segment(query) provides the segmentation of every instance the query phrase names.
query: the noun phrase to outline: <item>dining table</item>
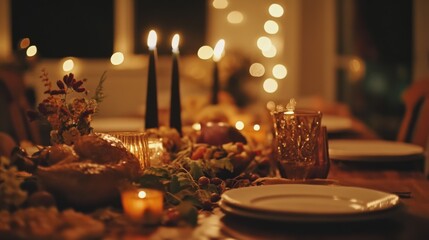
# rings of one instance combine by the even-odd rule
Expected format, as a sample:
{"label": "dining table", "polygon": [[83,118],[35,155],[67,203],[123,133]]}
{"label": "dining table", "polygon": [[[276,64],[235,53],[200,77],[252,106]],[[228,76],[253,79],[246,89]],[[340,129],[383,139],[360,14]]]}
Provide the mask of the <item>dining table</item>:
{"label": "dining table", "polygon": [[349,221],[302,221],[298,222],[288,221],[278,221],[262,220],[226,214],[219,208],[215,208],[211,211],[200,211],[198,218],[198,223],[196,227],[187,226],[177,227],[161,226],[150,229],[144,228],[127,232],[120,238],[127,239],[247,239],[251,240],[268,239],[272,240],[279,239],[423,239],[429,239],[429,182],[421,171],[406,171],[390,169],[385,170],[357,169],[343,166],[339,163],[332,162],[328,178],[338,185],[368,188],[398,194],[401,202],[397,208],[378,218],[365,220]]}
{"label": "dining table", "polygon": [[[211,211],[200,210],[198,217],[198,222],[196,226],[160,226],[152,228],[140,228],[121,232],[121,238],[128,239],[248,239],[253,240],[274,239],[429,239],[429,182],[422,170],[424,157],[408,161],[373,163],[365,163],[330,160],[330,168],[326,183],[335,185],[366,188],[396,194],[400,197],[399,206],[379,218],[351,221],[331,221],[327,222],[310,220],[297,222],[291,221],[279,221],[251,218],[225,213],[221,208],[216,207]],[[343,139],[353,139],[380,140],[379,136],[360,120],[352,117],[347,119],[340,117],[330,116],[329,121],[325,120],[328,130],[328,140]],[[117,232],[112,231],[113,237]],[[282,184],[286,181],[277,181]]]}
{"label": "dining table", "polygon": [[[340,219],[327,221],[312,221],[310,217],[307,221],[282,221],[253,218],[227,213],[217,206],[211,211],[200,210],[198,217],[198,222],[196,226],[158,226],[150,229],[142,228],[121,232],[121,238],[126,239],[240,239],[258,240],[267,239],[273,240],[278,239],[422,239],[429,239],[429,182],[422,170],[421,166],[425,156],[421,156],[421,158],[400,162],[376,164],[329,160],[329,173],[326,179],[315,179],[320,181],[301,182],[298,184],[322,184],[353,187],[376,190],[388,193],[396,194],[399,198],[399,203],[396,207],[385,212],[374,218],[352,220],[344,221]],[[353,121],[354,131],[346,132],[337,132],[333,135],[328,135],[330,139],[341,139],[345,136],[361,139],[378,139],[361,121]],[[285,189],[290,184],[295,184],[293,180],[289,181],[282,179],[274,178],[281,181],[267,181],[267,184],[284,184]],[[112,239],[116,238],[114,230]]]}
{"label": "dining table", "polygon": [[[289,184],[300,184],[355,187],[380,191],[397,195],[400,202],[392,208],[382,212],[375,217],[351,219],[346,220],[331,218],[327,221],[315,220],[310,217],[300,221],[294,221],[289,219],[281,220],[253,218],[226,212],[221,207],[216,206],[211,210],[198,210],[197,225],[165,225],[145,226],[130,224],[124,220],[124,215],[121,209],[101,209],[89,214],[95,216],[101,211],[103,216],[98,218],[104,219],[105,229],[102,239],[209,239],[277,240],[281,239],[429,239],[429,182],[421,167],[424,161],[424,156],[411,161],[387,162],[381,164],[341,161],[329,159],[329,172],[326,178],[298,182],[278,177],[266,177],[267,181],[263,185],[278,185],[287,188]],[[353,121],[354,129],[345,131],[338,131],[328,134],[328,140],[349,138],[350,139],[377,139],[378,137],[360,121]]]}

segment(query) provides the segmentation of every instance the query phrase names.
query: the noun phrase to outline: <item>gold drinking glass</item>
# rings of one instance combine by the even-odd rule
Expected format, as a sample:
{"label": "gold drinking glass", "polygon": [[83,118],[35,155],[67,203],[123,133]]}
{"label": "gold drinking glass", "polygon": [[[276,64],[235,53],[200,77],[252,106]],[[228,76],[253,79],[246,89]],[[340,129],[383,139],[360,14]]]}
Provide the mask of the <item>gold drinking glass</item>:
{"label": "gold drinking glass", "polygon": [[147,133],[143,132],[137,132],[127,131],[125,132],[110,132],[109,134],[116,138],[120,140],[127,149],[139,159],[141,168],[142,170],[150,166],[149,158],[148,135]]}
{"label": "gold drinking glass", "polygon": [[301,180],[306,179],[317,162],[319,151],[319,140],[321,128],[322,113],[318,111],[306,110],[286,111],[275,111],[271,112],[275,134],[274,139],[274,153],[276,162],[281,176],[285,178]]}

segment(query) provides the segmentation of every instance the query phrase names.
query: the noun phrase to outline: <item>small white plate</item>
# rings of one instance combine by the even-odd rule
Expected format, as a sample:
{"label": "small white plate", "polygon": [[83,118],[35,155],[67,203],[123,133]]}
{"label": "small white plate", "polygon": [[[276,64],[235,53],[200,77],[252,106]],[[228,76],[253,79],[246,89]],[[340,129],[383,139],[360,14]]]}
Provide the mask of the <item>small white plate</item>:
{"label": "small white plate", "polygon": [[405,161],[414,160],[422,156],[424,152],[423,148],[417,145],[394,141],[378,140],[355,140],[349,139],[347,140],[330,140],[328,144],[329,146],[329,158],[336,160],[359,161],[377,161],[381,162],[392,161]]}
{"label": "small white plate", "polygon": [[399,204],[399,197],[393,194],[365,188],[340,186],[332,186],[300,184],[281,184],[277,185],[271,185],[247,187],[229,190],[223,193],[221,201],[219,205],[224,212],[243,216],[270,220],[293,221],[323,221],[356,220],[371,219],[385,215],[384,213],[393,208]]}
{"label": "small white plate", "polygon": [[327,127],[327,131],[328,133],[332,133],[339,132],[347,131],[352,129],[352,121],[350,118],[341,116],[331,115],[323,115],[322,118],[322,125]]}

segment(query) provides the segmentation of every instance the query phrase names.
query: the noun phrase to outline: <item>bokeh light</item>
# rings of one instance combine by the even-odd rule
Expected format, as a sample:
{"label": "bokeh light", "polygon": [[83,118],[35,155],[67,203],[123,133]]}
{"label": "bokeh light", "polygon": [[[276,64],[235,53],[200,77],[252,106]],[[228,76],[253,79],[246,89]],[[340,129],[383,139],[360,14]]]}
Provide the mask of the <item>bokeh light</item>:
{"label": "bokeh light", "polygon": [[21,39],[21,40],[19,44],[20,49],[24,49],[30,46],[30,39],[28,38],[25,38]]}
{"label": "bokeh light", "polygon": [[273,67],[272,72],[273,76],[278,79],[284,79],[287,75],[287,69],[284,65],[280,64],[277,64]]}
{"label": "bokeh light", "polygon": [[266,105],[266,108],[270,111],[274,111],[276,107],[276,105],[274,101],[268,101]]}
{"label": "bokeh light", "polygon": [[243,14],[241,12],[237,11],[234,11],[230,12],[227,16],[227,21],[230,23],[234,24],[238,24],[242,22],[244,18]]}
{"label": "bokeh light", "polygon": [[243,130],[244,129],[244,125],[243,121],[237,121],[235,124],[235,128],[239,130]]}
{"label": "bokeh light", "polygon": [[270,15],[273,17],[277,17],[277,18],[282,16],[284,14],[284,10],[282,6],[278,4],[271,4],[268,10]]}
{"label": "bokeh light", "polygon": [[265,36],[261,36],[263,37],[259,37],[257,41],[257,47],[261,50],[263,51],[266,50],[270,49],[272,45],[272,43],[271,39]]}
{"label": "bokeh light", "polygon": [[254,63],[250,66],[249,71],[250,75],[254,77],[260,77],[264,75],[265,73],[265,67],[260,63]]}
{"label": "bokeh light", "polygon": [[262,55],[267,58],[272,58],[276,56],[277,54],[277,50],[275,46],[273,45],[272,44],[270,48],[266,50],[262,50]]}
{"label": "bokeh light", "polygon": [[256,131],[259,131],[261,128],[262,127],[258,124],[254,124],[253,128],[255,132]]}
{"label": "bokeh light", "polygon": [[229,4],[228,0],[213,0],[212,5],[214,8],[219,9],[223,9],[227,8]]}
{"label": "bokeh light", "polygon": [[36,55],[37,53],[37,47],[35,45],[31,45],[33,46],[28,47],[26,51],[26,55],[29,57],[32,57]]}
{"label": "bokeh light", "polygon": [[268,93],[272,93],[276,92],[278,88],[278,84],[276,80],[271,78],[269,78],[264,81],[263,86],[264,91]]}
{"label": "bokeh light", "polygon": [[279,30],[279,26],[276,22],[272,20],[269,20],[265,22],[264,27],[265,32],[269,33],[270,34],[276,34]]}
{"label": "bokeh light", "polygon": [[198,57],[201,59],[205,60],[210,59],[213,55],[213,51],[212,47],[206,45],[201,47],[200,47],[197,53]]}
{"label": "bokeh light", "polygon": [[122,52],[117,52],[113,54],[112,55],[110,59],[111,63],[114,65],[119,65],[123,63],[124,61],[124,56]]}
{"label": "bokeh light", "polygon": [[72,59],[68,59],[64,61],[63,64],[62,69],[63,67],[63,71],[68,72],[73,70],[74,66],[74,61]]}

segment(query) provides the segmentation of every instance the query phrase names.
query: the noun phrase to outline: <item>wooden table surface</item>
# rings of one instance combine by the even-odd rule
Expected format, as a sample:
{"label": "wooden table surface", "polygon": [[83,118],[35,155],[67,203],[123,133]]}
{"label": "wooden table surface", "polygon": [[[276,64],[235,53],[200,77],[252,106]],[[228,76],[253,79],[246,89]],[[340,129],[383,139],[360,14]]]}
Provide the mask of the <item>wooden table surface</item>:
{"label": "wooden table surface", "polygon": [[[331,160],[328,179],[333,180],[339,185],[363,187],[389,192],[410,192],[410,197],[400,199],[399,207],[389,212],[382,218],[362,221],[344,222],[321,222],[313,223],[279,222],[253,219],[227,215],[217,208],[212,212],[200,212],[198,225],[194,228],[188,227],[158,227],[143,238],[137,235],[130,236],[130,239],[247,239],[251,240],[302,239],[405,239],[429,239],[429,182],[424,175],[419,161],[412,163],[407,162],[389,165],[371,165],[350,164]],[[359,121],[354,121],[354,132],[330,135],[329,138],[378,139],[380,138]]]}
{"label": "wooden table surface", "polygon": [[[366,239],[429,239],[429,182],[421,172],[390,169],[384,170],[356,169],[332,161],[328,178],[338,182],[335,184],[343,185],[365,187],[388,192],[411,192],[411,198],[401,198],[399,207],[389,211],[381,218],[362,221],[344,222],[329,222],[306,223],[280,222],[252,219],[234,216],[226,215],[218,208],[211,212],[200,212],[198,227],[193,228],[189,227],[158,227],[143,239],[253,239],[257,240],[262,239]],[[130,236],[130,239],[141,239],[134,236]]]}

